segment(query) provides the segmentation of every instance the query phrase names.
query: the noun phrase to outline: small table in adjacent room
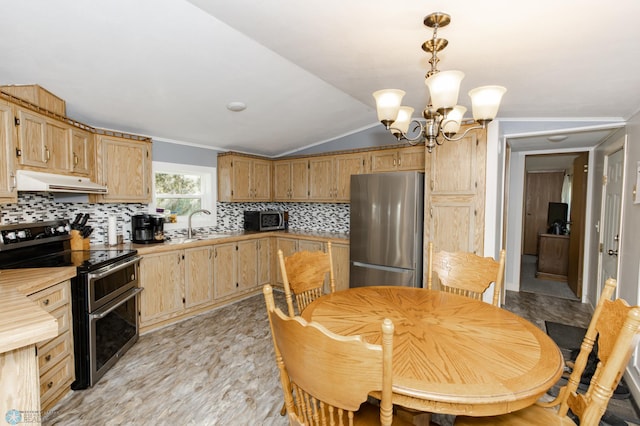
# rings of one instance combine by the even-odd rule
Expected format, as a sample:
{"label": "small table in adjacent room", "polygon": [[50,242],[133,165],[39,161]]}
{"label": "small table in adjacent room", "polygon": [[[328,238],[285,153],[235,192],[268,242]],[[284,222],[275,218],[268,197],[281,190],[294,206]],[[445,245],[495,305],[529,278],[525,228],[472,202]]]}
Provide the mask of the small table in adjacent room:
{"label": "small table in adjacent room", "polygon": [[566,282],[567,278],[569,262],[569,243],[570,239],[569,235],[543,234],[538,235],[538,256],[536,278],[550,280]]}
{"label": "small table in adjacent room", "polygon": [[319,323],[335,333],[343,335],[360,335],[371,343],[380,344],[381,331],[380,326],[384,318],[390,318],[395,326],[393,360],[393,403],[404,407],[434,413],[480,416],[503,414],[531,405],[556,383],[563,371],[563,359],[559,348],[544,332],[528,321],[508,311],[483,302],[457,295],[433,290],[391,286],[353,288],[323,296],[310,304],[302,314],[305,319]]}

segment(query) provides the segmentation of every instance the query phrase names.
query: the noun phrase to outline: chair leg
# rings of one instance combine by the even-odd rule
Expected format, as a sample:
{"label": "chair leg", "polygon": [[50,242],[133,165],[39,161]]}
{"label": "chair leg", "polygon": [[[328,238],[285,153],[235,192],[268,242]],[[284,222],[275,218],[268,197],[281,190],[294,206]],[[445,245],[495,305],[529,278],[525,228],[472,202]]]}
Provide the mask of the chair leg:
{"label": "chair leg", "polygon": [[286,403],[283,403],[283,405],[280,411],[280,415],[283,416],[286,414]]}

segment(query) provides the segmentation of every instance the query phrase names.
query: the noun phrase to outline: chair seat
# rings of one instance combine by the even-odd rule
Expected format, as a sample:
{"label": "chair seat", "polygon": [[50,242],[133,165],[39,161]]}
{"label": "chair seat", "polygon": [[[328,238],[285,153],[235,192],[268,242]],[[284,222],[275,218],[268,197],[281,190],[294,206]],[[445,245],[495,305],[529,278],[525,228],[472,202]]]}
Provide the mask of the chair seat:
{"label": "chair seat", "polygon": [[536,405],[535,405],[510,413],[498,416],[484,417],[478,417],[458,416],[455,420],[454,426],[470,426],[491,425],[498,426],[502,425],[517,426],[531,425],[550,426],[575,426],[576,424],[568,417],[559,417],[556,413],[557,407],[546,408]]}

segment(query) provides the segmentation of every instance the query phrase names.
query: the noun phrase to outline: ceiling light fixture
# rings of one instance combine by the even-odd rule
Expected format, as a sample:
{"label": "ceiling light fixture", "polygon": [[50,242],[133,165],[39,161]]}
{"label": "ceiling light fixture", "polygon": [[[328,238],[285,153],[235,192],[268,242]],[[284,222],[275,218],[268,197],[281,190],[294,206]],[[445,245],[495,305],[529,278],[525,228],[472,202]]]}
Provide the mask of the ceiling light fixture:
{"label": "ceiling light fixture", "polygon": [[[471,98],[473,113],[473,120],[466,120],[464,124],[475,121],[480,125],[471,127],[458,137],[454,138],[463,122],[463,117],[467,109],[463,106],[456,105],[461,81],[464,77],[464,73],[460,71],[438,71],[437,66],[438,60],[437,53],[447,47],[448,41],[437,37],[437,30],[448,25],[451,17],[446,13],[436,12],[424,17],[424,24],[433,30],[432,39],[424,42],[421,49],[431,54],[431,68],[425,76],[430,95],[430,103],[422,113],[425,123],[411,117],[414,108],[400,105],[405,92],[397,89],[384,89],[373,93],[376,103],[378,118],[386,128],[399,140],[405,140],[414,145],[423,142],[430,153],[436,145],[441,145],[445,140],[454,141],[460,140],[471,130],[485,128],[487,124],[495,118],[503,95],[507,89],[501,86],[484,86],[473,89],[468,93]],[[409,127],[411,123],[416,123],[410,134],[418,133],[413,137],[409,135]]]}
{"label": "ceiling light fixture", "polygon": [[547,140],[554,143],[561,142],[567,139],[569,137],[566,135],[554,135],[547,137]]}
{"label": "ceiling light fixture", "polygon": [[227,109],[234,112],[238,112],[242,111],[246,109],[246,104],[242,102],[236,101],[232,101],[234,102],[230,102],[226,105]]}

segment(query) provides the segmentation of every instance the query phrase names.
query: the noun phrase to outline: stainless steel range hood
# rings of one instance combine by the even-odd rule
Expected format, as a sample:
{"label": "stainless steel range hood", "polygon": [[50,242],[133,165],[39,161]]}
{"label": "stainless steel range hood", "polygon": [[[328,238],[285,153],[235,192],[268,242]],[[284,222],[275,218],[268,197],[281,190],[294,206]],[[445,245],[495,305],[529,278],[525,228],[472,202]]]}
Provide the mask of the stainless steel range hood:
{"label": "stainless steel range hood", "polygon": [[108,191],[106,186],[99,185],[87,178],[47,173],[22,170],[17,170],[17,191],[45,192],[81,193],[88,194],[106,194]]}

